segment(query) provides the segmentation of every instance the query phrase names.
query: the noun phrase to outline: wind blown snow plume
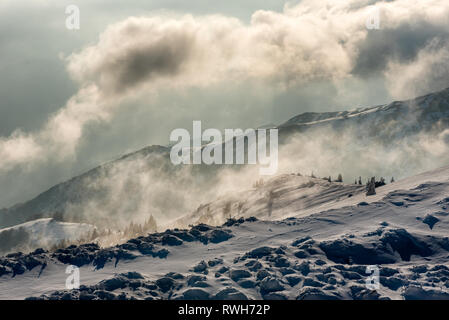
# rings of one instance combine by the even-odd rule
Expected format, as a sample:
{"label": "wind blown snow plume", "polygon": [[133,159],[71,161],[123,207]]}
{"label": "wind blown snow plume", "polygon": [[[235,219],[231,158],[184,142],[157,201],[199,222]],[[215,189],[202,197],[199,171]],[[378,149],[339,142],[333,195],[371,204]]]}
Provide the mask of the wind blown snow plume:
{"label": "wind blown snow plume", "polygon": [[363,138],[359,138],[362,134],[360,130],[350,129],[337,133],[330,128],[322,128],[296,135],[279,151],[280,157],[280,172],[299,172],[310,175],[313,171],[316,176],[325,177],[331,176],[335,180],[338,173],[342,173],[345,183],[353,183],[359,176],[363,177],[365,183],[367,178],[373,176],[400,179],[429,170],[446,165],[449,157],[449,129],[437,134],[425,133],[405,137],[399,141],[388,142],[375,139],[368,142]]}
{"label": "wind blown snow plume", "polygon": [[[435,41],[430,42],[426,47],[419,51],[418,55],[412,61],[403,63],[399,62],[391,62],[386,73],[387,80],[389,83],[390,89],[395,97],[403,98],[417,93],[424,94],[432,90],[432,88],[442,88],[448,86],[449,62],[449,42]],[[401,74],[401,77],[396,76]]]}

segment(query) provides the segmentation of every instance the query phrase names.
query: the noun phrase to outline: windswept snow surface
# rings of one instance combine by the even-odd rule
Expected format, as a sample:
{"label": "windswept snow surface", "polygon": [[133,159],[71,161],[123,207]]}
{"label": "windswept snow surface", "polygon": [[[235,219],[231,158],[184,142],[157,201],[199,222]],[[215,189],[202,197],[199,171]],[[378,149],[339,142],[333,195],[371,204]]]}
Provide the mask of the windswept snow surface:
{"label": "windswept snow surface", "polygon": [[223,224],[228,217],[255,217],[265,220],[280,220],[292,217],[305,217],[315,213],[356,205],[362,202],[372,203],[380,201],[390,193],[396,190],[408,190],[416,187],[426,181],[441,182],[449,182],[449,166],[410,177],[381,187],[376,190],[376,195],[370,196],[365,195],[365,185],[346,184],[328,181],[320,178],[314,178],[292,174],[279,175],[264,182],[262,186],[257,187],[242,193],[231,193],[212,202],[202,205],[194,212],[183,217],[177,221],[180,226],[196,223],[205,223],[215,225]]}
{"label": "windswept snow surface", "polygon": [[[199,225],[189,230],[173,230],[134,239],[112,248],[101,249],[94,245],[68,248],[54,252],[38,251],[29,255],[13,255],[0,259],[0,299],[23,299],[31,296],[45,299],[305,299],[449,299],[449,240],[447,236],[449,228],[449,166],[378,188],[375,196],[366,197],[362,187],[291,175],[283,175],[266,182],[261,188],[275,187],[272,203],[263,202],[256,189],[241,195],[240,201],[247,201],[248,210],[242,216],[258,215],[258,219],[229,220],[225,225],[218,227]],[[69,264],[80,265],[81,286],[79,290],[65,290],[66,268]],[[378,266],[380,271],[380,287],[374,290],[366,286],[368,266]],[[223,216],[220,206],[221,200],[214,201],[208,214]]]}

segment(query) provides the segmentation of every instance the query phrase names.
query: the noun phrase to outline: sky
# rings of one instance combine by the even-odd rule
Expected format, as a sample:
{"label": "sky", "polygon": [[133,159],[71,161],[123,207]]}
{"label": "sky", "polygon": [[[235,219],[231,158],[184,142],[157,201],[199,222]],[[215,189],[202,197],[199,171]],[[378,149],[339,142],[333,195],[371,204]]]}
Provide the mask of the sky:
{"label": "sky", "polygon": [[[192,120],[202,120],[203,127],[226,128],[250,128],[272,123],[279,124],[302,112],[345,110],[408,98],[449,87],[449,4],[444,0],[417,0],[411,8],[410,1],[341,0],[265,1],[246,0],[218,2],[193,0],[149,1],[88,0],[82,1],[48,0],[3,0],[0,4],[0,209],[27,200],[50,187],[97,165],[148,145],[167,144],[170,132],[177,127],[191,130]],[[80,10],[80,30],[66,29],[66,6],[76,4]],[[379,28],[368,29],[365,22],[379,11]]]}

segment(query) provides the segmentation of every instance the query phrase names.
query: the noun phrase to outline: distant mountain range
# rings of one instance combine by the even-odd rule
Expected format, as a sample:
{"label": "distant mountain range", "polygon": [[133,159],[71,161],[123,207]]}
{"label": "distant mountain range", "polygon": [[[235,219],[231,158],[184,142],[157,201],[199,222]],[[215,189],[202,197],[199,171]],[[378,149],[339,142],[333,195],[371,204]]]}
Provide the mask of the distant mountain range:
{"label": "distant mountain range", "polygon": [[449,87],[448,89],[418,97],[414,99],[403,101],[395,101],[388,104],[365,108],[359,108],[351,111],[329,112],[316,113],[312,112],[303,113],[290,119],[279,126],[282,136],[287,137],[292,133],[300,132],[314,128],[328,126],[337,131],[344,129],[356,129],[360,134],[360,138],[374,138],[388,142],[415,134],[427,132],[436,134],[443,131],[449,127]]}

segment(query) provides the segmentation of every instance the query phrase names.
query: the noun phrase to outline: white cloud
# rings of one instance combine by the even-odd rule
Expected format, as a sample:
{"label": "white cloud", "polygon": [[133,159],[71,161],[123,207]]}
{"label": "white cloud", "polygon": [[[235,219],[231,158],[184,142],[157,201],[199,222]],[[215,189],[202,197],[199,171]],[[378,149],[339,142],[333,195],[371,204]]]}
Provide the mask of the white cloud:
{"label": "white cloud", "polygon": [[449,44],[436,41],[432,41],[427,46],[420,50],[416,58],[409,62],[402,63],[398,62],[391,62],[388,69],[385,73],[390,89],[394,96],[400,99],[406,99],[414,95],[423,95],[435,91],[449,87]]}

